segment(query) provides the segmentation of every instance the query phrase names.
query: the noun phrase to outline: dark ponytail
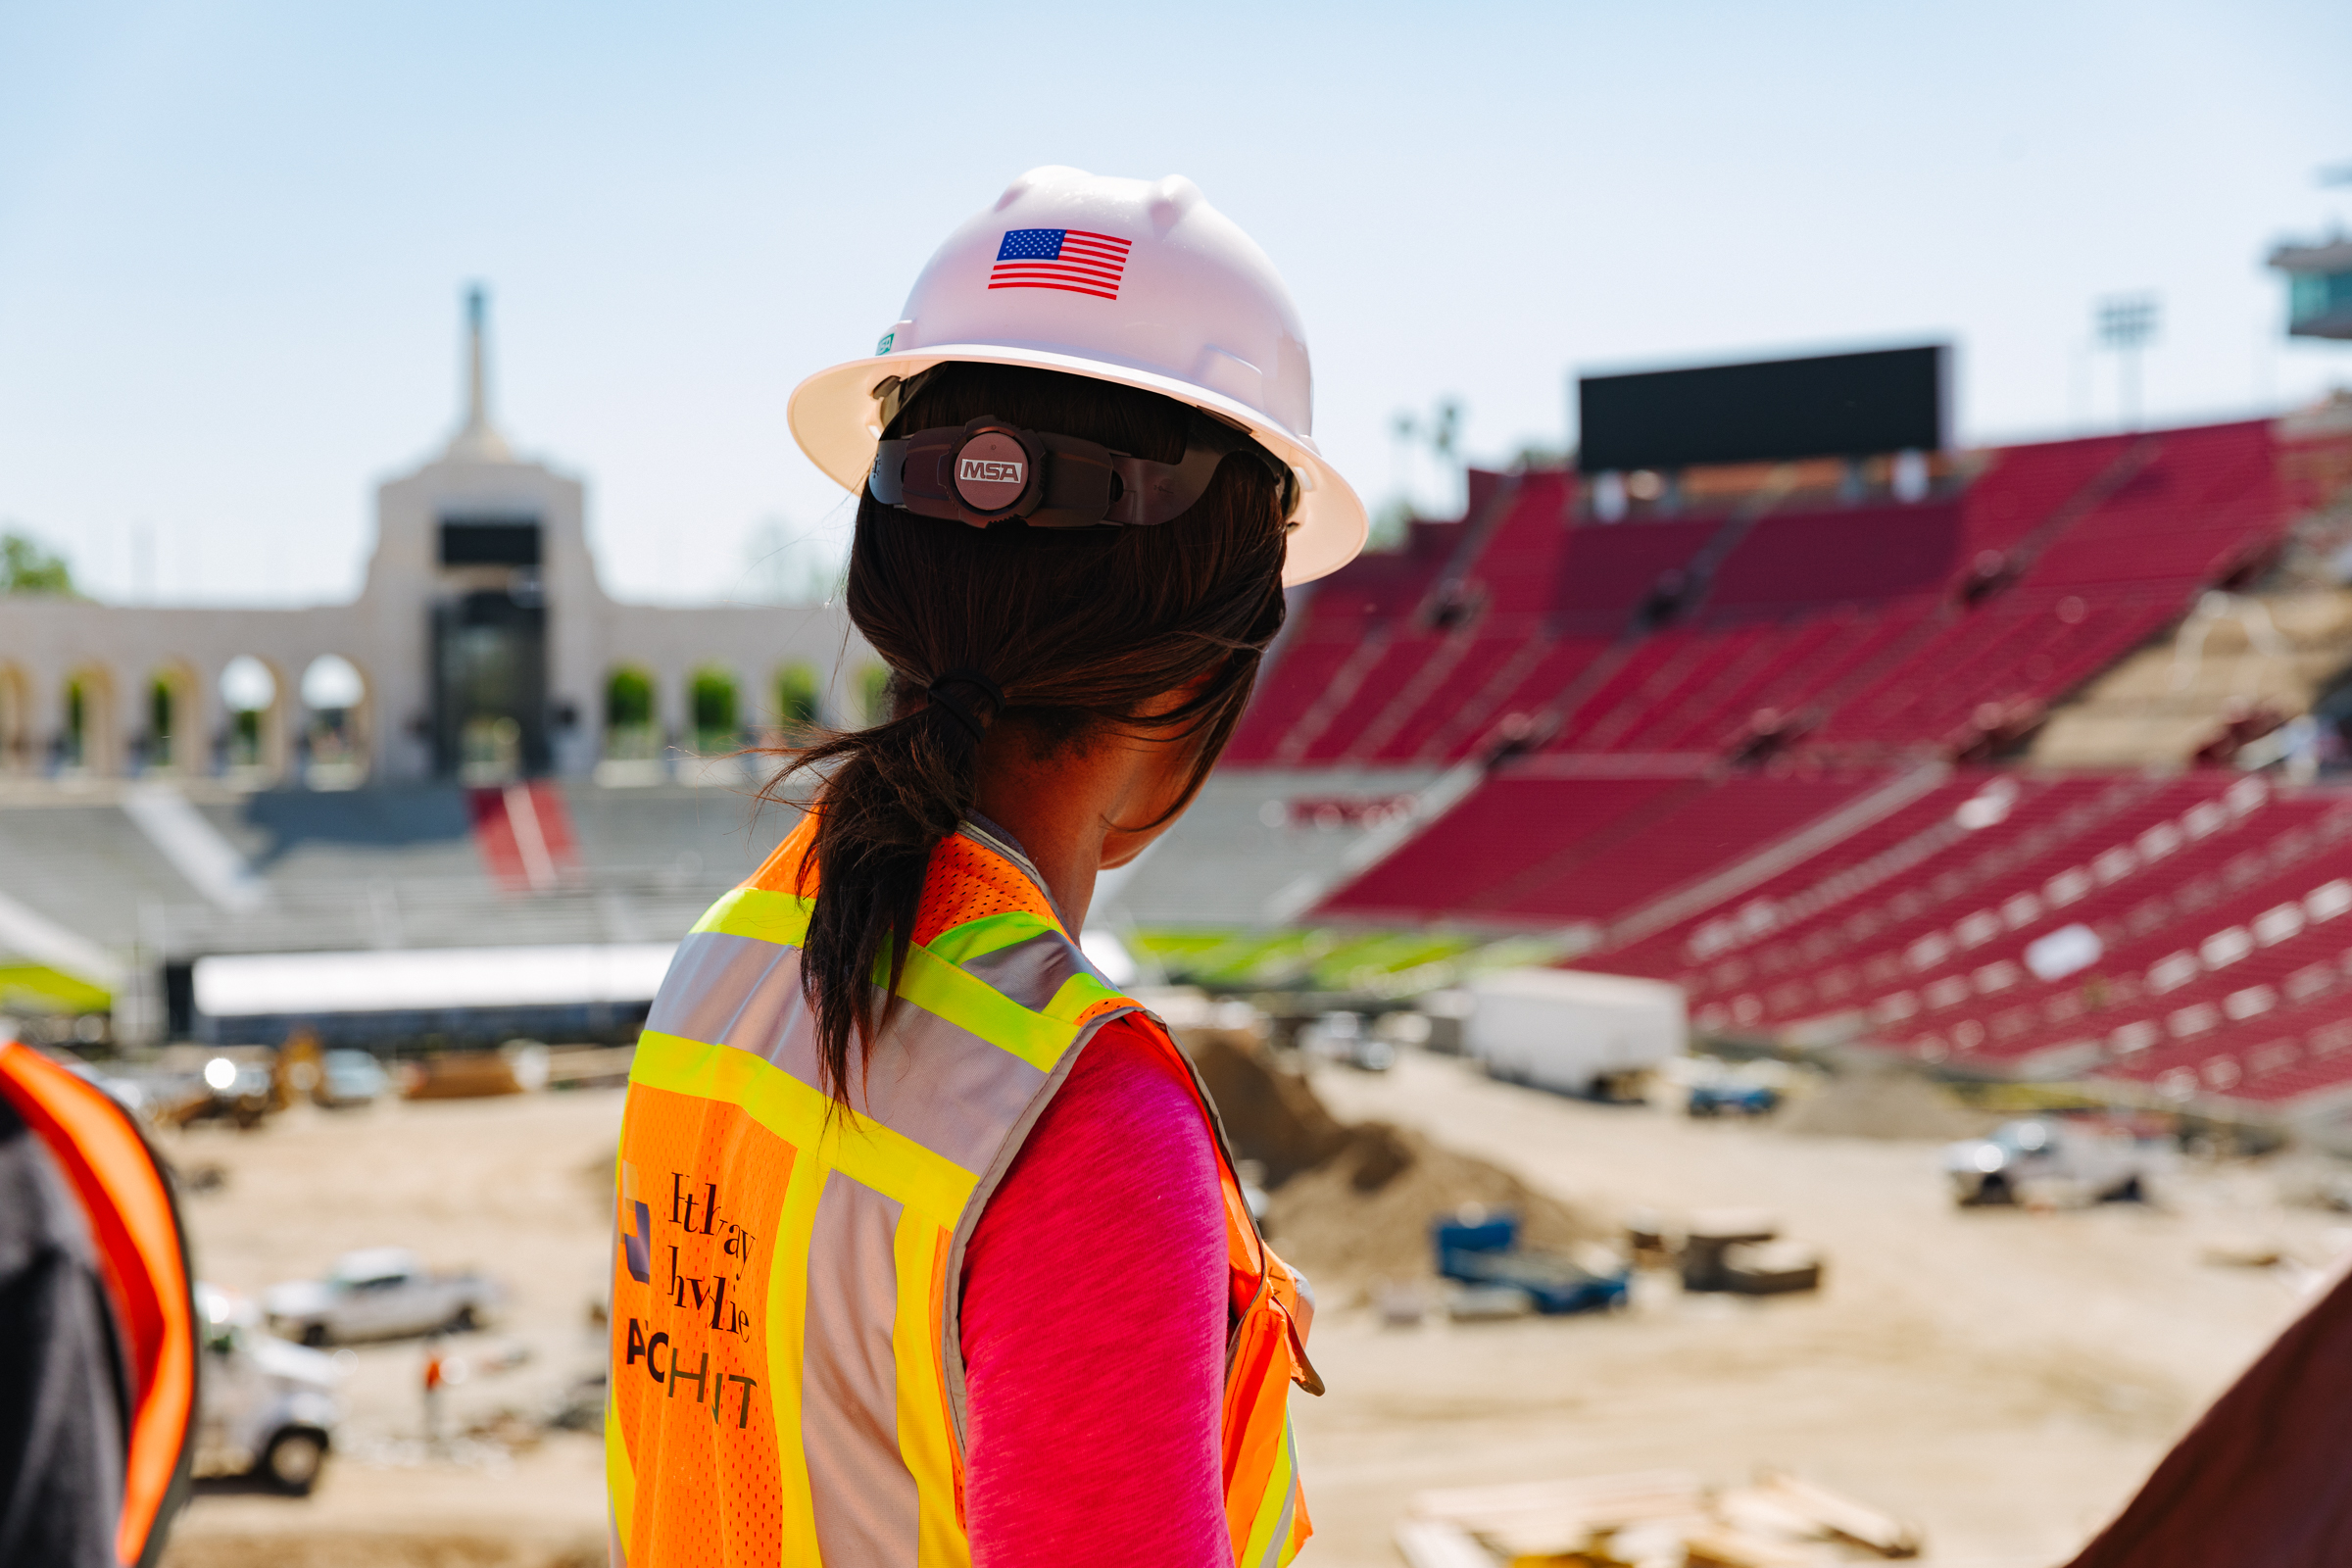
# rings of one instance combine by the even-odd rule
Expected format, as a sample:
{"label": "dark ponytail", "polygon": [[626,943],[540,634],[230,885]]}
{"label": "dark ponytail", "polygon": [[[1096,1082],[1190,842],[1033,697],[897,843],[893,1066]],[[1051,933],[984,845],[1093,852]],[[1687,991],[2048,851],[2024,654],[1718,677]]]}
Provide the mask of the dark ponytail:
{"label": "dark ponytail", "polygon": [[[802,768],[817,772],[816,899],[803,952],[803,984],[818,1029],[821,1088],[841,1102],[894,1006],[931,853],[973,809],[982,734],[1000,725],[1041,757],[1119,731],[1187,745],[1193,771],[1171,816],[1193,798],[1226,745],[1248,700],[1262,651],[1282,625],[1284,534],[1278,482],[1266,465],[1248,453],[1228,454],[1201,499],[1178,518],[1153,526],[1034,530],[1014,520],[984,529],[918,516],[860,496],[845,595],[852,619],[891,669],[889,717],[864,730],[828,733],[785,754],[792,760],[769,793]],[[1033,368],[949,364],[931,371],[886,434],[963,423],[984,414],[1165,464],[1181,460],[1192,416],[1182,404],[1148,392]],[[1171,711],[1145,717],[1146,705],[1181,688],[1195,693]]]}

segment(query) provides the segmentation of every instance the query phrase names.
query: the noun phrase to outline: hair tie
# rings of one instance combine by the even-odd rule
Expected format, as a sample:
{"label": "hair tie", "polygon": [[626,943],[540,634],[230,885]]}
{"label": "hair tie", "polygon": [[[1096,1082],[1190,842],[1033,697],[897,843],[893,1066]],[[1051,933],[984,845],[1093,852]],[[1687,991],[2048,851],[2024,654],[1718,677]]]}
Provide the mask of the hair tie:
{"label": "hair tie", "polygon": [[984,738],[988,725],[967,704],[944,689],[952,684],[964,684],[978,687],[991,703],[991,719],[1007,707],[1004,692],[993,679],[976,670],[961,667],[942,672],[926,688],[926,701],[945,710],[978,742]]}

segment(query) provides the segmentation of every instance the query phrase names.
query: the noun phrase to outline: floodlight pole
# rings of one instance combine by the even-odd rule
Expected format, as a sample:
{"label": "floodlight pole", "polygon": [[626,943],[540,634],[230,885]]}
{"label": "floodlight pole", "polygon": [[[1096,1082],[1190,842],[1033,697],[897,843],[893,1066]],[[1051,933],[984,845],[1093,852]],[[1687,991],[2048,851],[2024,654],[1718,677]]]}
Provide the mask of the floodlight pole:
{"label": "floodlight pole", "polygon": [[2098,339],[2119,354],[2119,394],[2122,406],[2122,423],[2126,429],[2135,429],[2139,422],[2140,350],[2155,336],[2159,304],[2153,294],[2110,297],[2099,302],[2094,313]]}

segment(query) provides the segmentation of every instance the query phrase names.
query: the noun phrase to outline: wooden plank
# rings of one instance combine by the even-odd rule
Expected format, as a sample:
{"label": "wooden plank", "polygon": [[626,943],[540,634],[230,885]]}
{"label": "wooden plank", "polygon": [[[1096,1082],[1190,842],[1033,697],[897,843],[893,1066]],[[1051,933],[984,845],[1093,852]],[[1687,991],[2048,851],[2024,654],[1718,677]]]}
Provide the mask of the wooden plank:
{"label": "wooden plank", "polygon": [[1850,1541],[1890,1559],[1917,1556],[1924,1546],[1922,1532],[1890,1515],[1788,1473],[1764,1471],[1757,1485],[1783,1503],[1816,1521],[1826,1533]]}
{"label": "wooden plank", "polygon": [[1461,1528],[1444,1520],[1405,1517],[1395,1528],[1395,1542],[1410,1568],[1498,1568],[1498,1560]]}
{"label": "wooden plank", "polygon": [[1694,1506],[1704,1491],[1696,1475],[1677,1469],[1609,1476],[1426,1491],[1411,1498],[1411,1511],[1423,1517],[1452,1519],[1459,1524],[1465,1515],[1547,1508],[1580,1509],[1589,1504],[1661,1495],[1684,1497]]}
{"label": "wooden plank", "polygon": [[1690,1534],[1686,1541],[1688,1568],[1815,1568],[1819,1558],[1802,1546],[1778,1542],[1723,1524]]}

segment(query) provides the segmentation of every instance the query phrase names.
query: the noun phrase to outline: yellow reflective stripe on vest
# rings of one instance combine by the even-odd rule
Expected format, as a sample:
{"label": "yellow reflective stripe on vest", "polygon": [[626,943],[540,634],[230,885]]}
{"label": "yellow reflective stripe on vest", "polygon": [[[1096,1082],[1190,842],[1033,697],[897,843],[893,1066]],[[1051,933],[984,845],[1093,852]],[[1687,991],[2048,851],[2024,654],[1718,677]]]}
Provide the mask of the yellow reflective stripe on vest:
{"label": "yellow reflective stripe on vest", "polygon": [[620,1422],[617,1394],[613,1380],[608,1376],[608,1397],[604,1420],[607,1482],[615,1538],[624,1545],[633,1538],[635,1477],[629,1459]]}
{"label": "yellow reflective stripe on vest", "polygon": [[1089,974],[1081,973],[1073,976],[1060,987],[1042,1011],[1044,1016],[1070,1023],[1074,1027],[1093,1011],[1107,1004],[1134,1006],[1132,1000]]}
{"label": "yellow reflective stripe on vest", "polygon": [[969,1562],[968,1543],[958,1519],[947,1402],[941,1381],[938,1345],[945,1268],[952,1235],[908,1205],[903,1212],[894,1242],[900,1293],[891,1345],[897,1372],[898,1434],[901,1455],[915,1482],[920,1511],[915,1568],[966,1568]]}
{"label": "yellow reflective stripe on vest", "polygon": [[898,993],[901,998],[993,1044],[1043,1071],[1051,1071],[1078,1037],[1078,1024],[1034,1012],[924,948],[910,948]]}
{"label": "yellow reflective stripe on vest", "polygon": [[1013,910],[978,918],[940,932],[924,947],[950,963],[964,964],[992,953],[1045,935],[1060,935],[1060,929],[1027,910]]}
{"label": "yellow reflective stripe on vest", "polygon": [[[898,996],[985,1039],[1044,1071],[1051,1071],[1074,1040],[1086,1008],[1119,998],[1117,993],[1083,974],[1064,985],[1043,1013],[1029,1010],[956,965],[1057,929],[1025,912],[1015,911],[969,922],[940,935],[931,946],[910,947]],[[693,929],[797,947],[806,940],[809,904],[797,896],[742,887],[718,900]],[[877,964],[877,984],[887,979],[887,956]]]}
{"label": "yellow reflective stripe on vest", "polygon": [[887,1127],[840,1109],[818,1090],[734,1047],[702,1043],[649,1031],[640,1038],[630,1082],[737,1105],[780,1138],[804,1152],[803,1163],[838,1169],[858,1181],[923,1213],[945,1229],[954,1229],[977,1183],[977,1175]]}
{"label": "yellow reflective stripe on vest", "polygon": [[1274,1467],[1239,1561],[1239,1568],[1272,1568],[1289,1561],[1297,1480],[1295,1443],[1287,1414],[1283,1436]]}
{"label": "yellow reflective stripe on vest", "polygon": [[781,946],[799,948],[805,944],[811,904],[797,895],[741,887],[718,899],[690,930],[694,932],[715,932],[769,942]]}

